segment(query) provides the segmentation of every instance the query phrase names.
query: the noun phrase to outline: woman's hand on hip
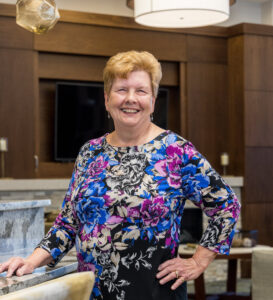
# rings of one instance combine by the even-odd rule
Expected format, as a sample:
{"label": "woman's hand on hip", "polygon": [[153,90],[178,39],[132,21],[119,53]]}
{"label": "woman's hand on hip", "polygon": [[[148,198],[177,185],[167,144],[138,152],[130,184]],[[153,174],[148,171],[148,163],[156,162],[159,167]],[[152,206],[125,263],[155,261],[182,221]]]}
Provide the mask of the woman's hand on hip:
{"label": "woman's hand on hip", "polygon": [[160,284],[164,284],[172,280],[176,280],[174,284],[170,287],[174,290],[184,282],[184,281],[193,280],[199,277],[205,270],[208,266],[215,258],[217,254],[211,250],[210,250],[199,245],[198,246],[192,258],[185,259],[179,258],[179,257],[172,259],[166,261],[159,266],[158,271],[159,271],[156,276],[160,281]]}
{"label": "woman's hand on hip", "polygon": [[164,284],[170,281],[175,280],[174,284],[170,287],[173,291],[177,288],[185,281],[196,279],[206,269],[198,263],[194,258],[183,259],[178,257],[177,258],[171,259],[166,261],[159,266],[158,271],[159,271],[156,276],[159,280],[160,284]]}

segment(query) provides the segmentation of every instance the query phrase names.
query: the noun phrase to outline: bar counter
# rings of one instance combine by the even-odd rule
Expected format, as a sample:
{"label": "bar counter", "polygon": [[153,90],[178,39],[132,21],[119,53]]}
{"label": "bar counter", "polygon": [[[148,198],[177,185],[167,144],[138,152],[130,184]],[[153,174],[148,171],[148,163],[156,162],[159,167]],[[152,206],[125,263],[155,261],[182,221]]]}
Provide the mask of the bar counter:
{"label": "bar counter", "polygon": [[[39,284],[44,282],[50,280],[57,278],[76,271],[78,265],[76,257],[76,252],[74,248],[55,266],[57,267],[51,268],[46,266],[44,267],[38,268],[31,274],[25,275],[21,277],[15,276],[9,277],[11,278],[6,278],[6,272],[0,274],[0,296],[19,290]],[[31,250],[23,250],[12,253],[6,254],[0,253],[0,263],[5,261],[11,257],[16,256],[27,257],[31,252]]]}

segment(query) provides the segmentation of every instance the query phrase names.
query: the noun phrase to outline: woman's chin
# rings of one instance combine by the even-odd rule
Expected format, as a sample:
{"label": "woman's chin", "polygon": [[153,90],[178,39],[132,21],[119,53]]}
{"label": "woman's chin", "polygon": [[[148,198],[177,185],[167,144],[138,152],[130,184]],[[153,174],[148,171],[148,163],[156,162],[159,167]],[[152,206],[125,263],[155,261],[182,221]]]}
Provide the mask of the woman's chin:
{"label": "woman's chin", "polygon": [[123,128],[130,127],[135,127],[140,125],[140,124],[144,125],[145,124],[144,120],[134,119],[129,119],[128,117],[128,119],[121,121],[123,122],[118,122],[120,128],[121,127],[125,127]]}

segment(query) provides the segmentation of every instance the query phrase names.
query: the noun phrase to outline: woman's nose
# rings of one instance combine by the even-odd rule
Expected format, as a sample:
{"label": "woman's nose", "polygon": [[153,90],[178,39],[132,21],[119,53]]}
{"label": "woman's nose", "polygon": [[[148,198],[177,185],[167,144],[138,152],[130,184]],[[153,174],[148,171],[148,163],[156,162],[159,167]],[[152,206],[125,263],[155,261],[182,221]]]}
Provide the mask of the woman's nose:
{"label": "woman's nose", "polygon": [[126,102],[135,102],[136,100],[136,96],[134,91],[131,90],[130,89],[126,95]]}

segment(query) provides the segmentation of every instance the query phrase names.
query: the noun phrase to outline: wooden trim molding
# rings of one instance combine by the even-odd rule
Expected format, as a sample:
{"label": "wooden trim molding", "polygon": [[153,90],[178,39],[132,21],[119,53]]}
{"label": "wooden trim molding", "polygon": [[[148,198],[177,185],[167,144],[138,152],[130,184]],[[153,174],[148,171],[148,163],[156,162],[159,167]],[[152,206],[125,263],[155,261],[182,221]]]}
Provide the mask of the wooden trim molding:
{"label": "wooden trim molding", "polygon": [[232,37],[245,34],[253,35],[266,36],[273,36],[273,26],[271,25],[256,24],[248,23],[241,23],[227,28],[227,35],[228,37]]}

